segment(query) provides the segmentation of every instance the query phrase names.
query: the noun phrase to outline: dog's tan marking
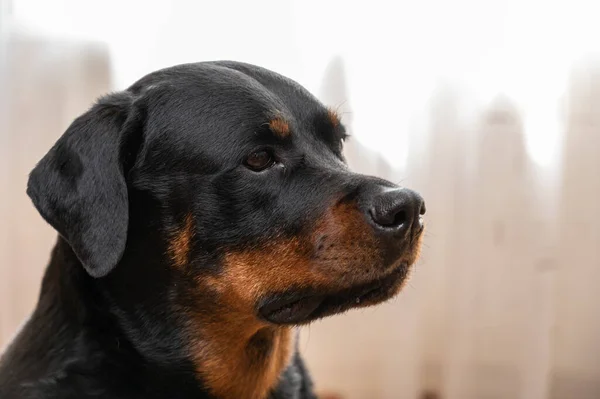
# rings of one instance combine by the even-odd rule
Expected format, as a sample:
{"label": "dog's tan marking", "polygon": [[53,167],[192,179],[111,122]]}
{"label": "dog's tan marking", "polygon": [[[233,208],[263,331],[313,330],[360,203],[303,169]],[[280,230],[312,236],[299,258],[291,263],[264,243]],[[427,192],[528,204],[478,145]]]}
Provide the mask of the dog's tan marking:
{"label": "dog's tan marking", "polygon": [[194,234],[193,216],[189,212],[185,218],[182,226],[173,234],[169,244],[169,253],[175,266],[182,267],[188,263],[191,244]]}
{"label": "dog's tan marking", "polygon": [[341,118],[338,112],[332,108],[328,108],[327,114],[330,122],[334,128],[338,127],[341,123]]}
{"label": "dog's tan marking", "polygon": [[283,138],[288,136],[290,135],[290,131],[289,124],[286,120],[281,117],[275,117],[269,121],[269,126],[270,130],[278,136]]}
{"label": "dog's tan marking", "polygon": [[235,399],[239,398],[258,399],[265,399],[272,388],[277,384],[279,377],[289,362],[292,352],[291,327],[270,326],[265,323],[260,323],[250,314],[232,313],[222,318],[215,318],[212,323],[205,324],[202,329],[203,339],[208,341],[198,345],[198,354],[202,362],[199,372],[203,381],[207,385],[214,395],[222,399]]}
{"label": "dog's tan marking", "polygon": [[[291,331],[289,327],[273,325],[258,318],[256,312],[257,304],[261,296],[273,290],[284,290],[295,284],[328,283],[326,278],[310,268],[307,255],[298,239],[272,241],[260,249],[243,252],[226,254],[223,264],[223,273],[217,276],[200,278],[198,284],[201,290],[209,290],[218,300],[219,311],[209,315],[198,315],[198,324],[202,340],[194,350],[199,373],[206,384],[217,397],[225,399],[243,398],[254,399],[264,399],[277,382],[279,377],[289,362],[292,351],[291,342]],[[290,272],[295,265],[297,268],[296,272]]]}
{"label": "dog's tan marking", "polygon": [[[207,293],[214,300],[213,309],[193,315],[192,333],[200,337],[193,345],[192,350],[195,364],[202,380],[215,396],[224,399],[265,399],[276,384],[289,361],[292,353],[290,328],[271,324],[259,318],[257,312],[260,300],[269,293],[286,291],[292,288],[308,288],[328,290],[342,289],[360,280],[371,279],[381,257],[378,243],[364,217],[355,204],[343,203],[330,208],[307,233],[289,238],[273,238],[260,245],[246,250],[226,253],[219,274],[197,276],[197,291]],[[407,254],[407,260],[415,261],[417,251]],[[358,274],[359,265],[364,272]],[[360,306],[370,306],[366,303]]]}

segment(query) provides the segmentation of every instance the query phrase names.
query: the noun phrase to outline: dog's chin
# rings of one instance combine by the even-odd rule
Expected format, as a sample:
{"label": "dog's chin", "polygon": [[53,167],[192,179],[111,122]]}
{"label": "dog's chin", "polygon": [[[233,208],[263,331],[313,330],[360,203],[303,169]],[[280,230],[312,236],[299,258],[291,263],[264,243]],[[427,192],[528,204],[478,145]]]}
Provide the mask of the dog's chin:
{"label": "dog's chin", "polygon": [[386,274],[376,279],[339,290],[328,292],[321,290],[310,292],[300,290],[271,295],[263,300],[259,308],[259,317],[271,323],[281,325],[299,325],[306,324],[317,319],[344,312],[352,308],[376,305],[389,299],[397,294],[408,276],[411,264],[403,262]]}

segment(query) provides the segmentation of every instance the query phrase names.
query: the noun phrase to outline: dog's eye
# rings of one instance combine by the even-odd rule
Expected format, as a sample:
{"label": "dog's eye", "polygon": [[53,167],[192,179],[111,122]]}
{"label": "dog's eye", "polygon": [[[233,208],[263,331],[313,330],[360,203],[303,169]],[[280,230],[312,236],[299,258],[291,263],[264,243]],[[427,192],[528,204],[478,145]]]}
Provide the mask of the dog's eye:
{"label": "dog's eye", "polygon": [[273,165],[275,162],[271,153],[265,150],[261,150],[249,154],[244,163],[246,167],[254,171],[261,171]]}

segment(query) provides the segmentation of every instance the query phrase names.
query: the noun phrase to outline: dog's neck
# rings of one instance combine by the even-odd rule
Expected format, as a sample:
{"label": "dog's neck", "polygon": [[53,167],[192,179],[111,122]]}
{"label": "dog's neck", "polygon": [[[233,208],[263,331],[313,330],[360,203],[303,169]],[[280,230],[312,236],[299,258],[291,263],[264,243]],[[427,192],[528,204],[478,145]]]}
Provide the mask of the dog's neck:
{"label": "dog's neck", "polygon": [[275,387],[281,375],[289,364],[292,352],[292,332],[290,327],[277,327],[261,325],[251,318],[238,317],[234,316],[217,316],[211,321],[203,323],[199,327],[202,340],[193,346],[194,357],[198,372],[210,391],[220,398],[227,399],[243,398],[252,399],[262,399],[266,397],[269,391]]}
{"label": "dog's neck", "polygon": [[[135,379],[136,367],[143,368],[144,380],[157,384],[156,391],[176,392],[181,398],[189,397],[202,398],[210,397],[263,399],[275,387],[289,363],[292,351],[292,333],[289,328],[263,327],[242,319],[216,317],[211,323],[198,324],[198,340],[182,337],[174,326],[175,320],[165,320],[163,311],[152,312],[153,303],[146,304],[143,320],[134,315],[132,309],[139,308],[139,304],[120,303],[119,290],[135,288],[122,281],[127,281],[127,273],[113,280],[120,283],[113,286],[110,280],[100,282],[88,276],[66,242],[59,238],[44,278],[38,306],[24,333],[30,336],[38,335],[33,350],[37,353],[60,353],[60,358],[47,359],[51,374],[65,372],[61,368],[67,364],[72,368],[81,365],[90,376],[100,376],[108,389],[113,382],[107,384],[104,380]],[[43,377],[43,365],[39,364],[39,375],[29,375],[33,379]],[[131,377],[117,375],[123,367]],[[160,293],[153,292],[155,300],[162,300]],[[107,293],[107,286],[116,292]],[[34,340],[29,336],[28,346]],[[149,292],[139,292],[143,296]]]}

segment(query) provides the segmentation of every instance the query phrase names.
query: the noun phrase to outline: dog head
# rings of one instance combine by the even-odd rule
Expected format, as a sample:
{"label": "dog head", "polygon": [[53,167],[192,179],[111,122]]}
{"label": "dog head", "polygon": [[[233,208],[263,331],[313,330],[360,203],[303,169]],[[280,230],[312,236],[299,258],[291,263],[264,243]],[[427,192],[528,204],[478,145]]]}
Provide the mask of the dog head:
{"label": "dog head", "polygon": [[75,121],[31,173],[27,191],[40,213],[66,240],[89,275],[111,289],[120,310],[132,321],[136,309],[146,306],[146,314],[175,315],[172,322],[193,330],[194,320],[201,320],[203,332],[226,320],[240,328],[240,334],[252,339],[262,327],[301,324],[355,307],[374,305],[390,298],[399,291],[419,253],[425,208],[420,195],[384,180],[350,172],[341,153],[346,134],[339,117],[293,81],[261,68],[234,62],[214,62],[178,66],[150,74],[123,92],[107,95]]}

